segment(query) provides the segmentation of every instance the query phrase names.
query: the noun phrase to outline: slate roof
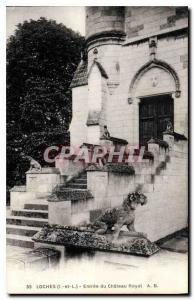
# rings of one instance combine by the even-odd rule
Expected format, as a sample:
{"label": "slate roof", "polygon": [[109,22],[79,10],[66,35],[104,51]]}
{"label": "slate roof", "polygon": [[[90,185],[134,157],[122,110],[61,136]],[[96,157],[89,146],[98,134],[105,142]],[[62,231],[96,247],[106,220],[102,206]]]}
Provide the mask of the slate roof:
{"label": "slate roof", "polygon": [[78,66],[74,74],[74,76],[70,86],[70,88],[86,85],[88,84],[87,69],[87,61],[82,60]]}
{"label": "slate roof", "polygon": [[[78,66],[74,74],[74,76],[70,86],[70,88],[72,88],[80,86],[87,85],[88,83],[88,75],[87,70],[88,66],[88,62],[82,60]],[[108,76],[105,70],[101,64],[97,61],[95,60],[92,65],[89,72],[89,74],[94,64],[96,64],[101,74],[101,76],[107,79],[108,79]]]}

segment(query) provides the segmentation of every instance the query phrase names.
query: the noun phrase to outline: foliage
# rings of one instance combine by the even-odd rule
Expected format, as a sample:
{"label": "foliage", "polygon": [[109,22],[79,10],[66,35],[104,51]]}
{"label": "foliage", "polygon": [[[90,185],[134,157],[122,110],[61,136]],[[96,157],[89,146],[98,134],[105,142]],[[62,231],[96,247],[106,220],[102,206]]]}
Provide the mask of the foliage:
{"label": "foliage", "polygon": [[61,24],[57,24],[55,21],[42,18],[36,21],[34,20],[26,21],[22,24],[18,24],[14,35],[10,37],[7,43],[7,181],[8,187],[23,183],[25,178],[25,172],[30,164],[25,160],[24,155],[30,155],[42,164],[46,164],[43,160],[43,152],[47,146],[63,144],[68,144],[69,140],[68,129],[71,118],[71,92],[69,88],[74,73],[79,62],[84,43],[84,38]]}

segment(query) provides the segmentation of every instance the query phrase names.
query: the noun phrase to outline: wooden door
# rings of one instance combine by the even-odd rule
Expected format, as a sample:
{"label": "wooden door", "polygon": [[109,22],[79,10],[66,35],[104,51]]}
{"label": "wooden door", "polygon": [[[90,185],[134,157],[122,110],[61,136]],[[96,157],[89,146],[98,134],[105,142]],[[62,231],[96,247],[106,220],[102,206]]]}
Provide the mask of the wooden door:
{"label": "wooden door", "polygon": [[173,124],[173,100],[171,96],[169,95],[159,95],[161,96],[148,97],[141,99],[139,106],[139,131],[140,145],[146,145],[147,143],[151,138],[151,137],[161,139],[163,138],[163,133],[166,128],[168,120],[169,121]]}

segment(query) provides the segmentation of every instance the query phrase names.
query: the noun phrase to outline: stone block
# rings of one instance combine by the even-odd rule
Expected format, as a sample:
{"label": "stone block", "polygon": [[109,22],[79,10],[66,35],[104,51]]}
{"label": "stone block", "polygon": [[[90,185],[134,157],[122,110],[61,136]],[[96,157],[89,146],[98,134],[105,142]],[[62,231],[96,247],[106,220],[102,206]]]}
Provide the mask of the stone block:
{"label": "stone block", "polygon": [[87,224],[86,223],[88,224],[90,219],[90,212],[88,211],[84,211],[80,212],[76,214],[72,214],[71,217],[71,225],[76,226],[83,224]]}
{"label": "stone block", "polygon": [[145,180],[144,175],[136,175],[135,178],[135,183],[142,184],[144,184]]}
{"label": "stone block", "polygon": [[15,189],[15,191],[14,192],[14,187],[10,193],[10,206],[11,210],[17,210],[24,209],[24,205],[27,203],[36,199],[36,194],[35,192],[31,192],[21,191]]}
{"label": "stone block", "polygon": [[54,226],[46,226],[32,238],[36,242],[47,243],[51,244],[75,247],[104,251],[125,253],[143,256],[149,256],[159,251],[159,247],[145,238],[138,236],[138,232],[133,236],[126,232],[121,232],[117,241],[113,241],[113,235],[109,234],[103,235],[97,235],[87,229],[85,230],[78,227],[72,227],[68,226],[64,227]]}
{"label": "stone block", "polygon": [[67,225],[71,225],[71,201],[59,201],[57,202],[48,202],[48,223],[51,224]]}

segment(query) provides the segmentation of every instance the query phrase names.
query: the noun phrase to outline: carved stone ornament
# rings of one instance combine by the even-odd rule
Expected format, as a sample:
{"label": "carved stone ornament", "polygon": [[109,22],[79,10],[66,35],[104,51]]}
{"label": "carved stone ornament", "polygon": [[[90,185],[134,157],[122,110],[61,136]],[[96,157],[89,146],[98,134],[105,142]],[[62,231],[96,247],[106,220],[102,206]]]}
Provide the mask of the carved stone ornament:
{"label": "carved stone ornament", "polygon": [[149,43],[150,57],[151,60],[154,60],[156,56],[157,46],[157,38],[155,37],[153,37],[149,39]]}
{"label": "carved stone ornament", "polygon": [[130,97],[128,97],[128,104],[132,104],[133,103],[133,99]]}
{"label": "carved stone ornament", "polygon": [[30,169],[28,170],[33,170],[39,172],[41,172],[42,167],[41,166],[37,161],[30,156],[26,156],[26,157],[30,162]]}
{"label": "carved stone ornament", "polygon": [[175,93],[175,97],[178,98],[180,97],[181,93],[180,89],[179,91],[178,89]]}
{"label": "carved stone ornament", "polygon": [[[177,73],[174,69],[174,68],[164,61],[160,60],[159,60],[155,58],[154,60],[150,60],[139,69],[134,76],[130,84],[129,90],[129,94],[132,99],[133,97],[134,91],[139,81],[145,73],[152,69],[153,68],[157,68],[165,71],[172,76],[173,79],[175,84],[175,96],[176,98],[180,97],[181,92],[180,89],[180,81]],[[156,82],[154,79],[154,84],[156,84]],[[128,102],[130,105],[129,101]]]}
{"label": "carved stone ornament", "polygon": [[151,84],[154,88],[155,87],[158,85],[158,78],[156,76],[152,76],[151,79]]}

